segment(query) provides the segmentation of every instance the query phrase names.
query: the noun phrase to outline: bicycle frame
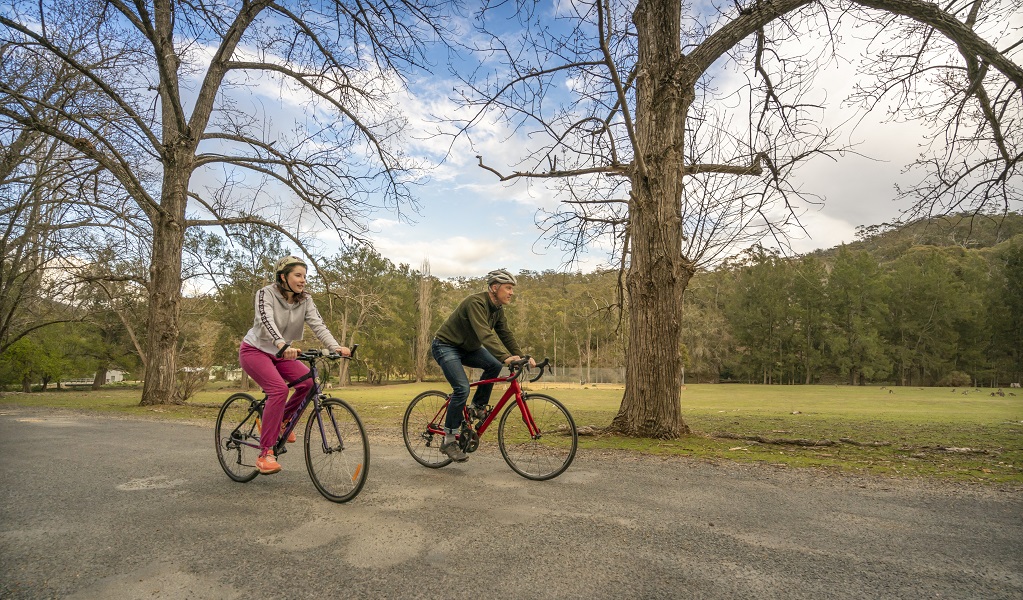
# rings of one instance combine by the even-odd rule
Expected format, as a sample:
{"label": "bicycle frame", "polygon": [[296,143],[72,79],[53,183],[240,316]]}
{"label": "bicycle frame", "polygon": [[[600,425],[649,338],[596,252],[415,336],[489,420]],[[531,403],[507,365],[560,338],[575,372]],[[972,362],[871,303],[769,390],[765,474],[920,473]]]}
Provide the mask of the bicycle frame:
{"label": "bicycle frame", "polygon": [[[531,437],[536,438],[539,434],[539,429],[536,425],[530,412],[519,380],[522,371],[520,370],[506,376],[470,383],[470,388],[482,385],[508,382],[509,386],[498,402],[478,427],[474,426],[468,415],[468,401],[463,408],[463,418],[465,423],[481,437],[492,422],[502,411],[512,397],[520,409],[524,422]],[[447,403],[446,401],[434,416],[427,428],[430,433],[441,435],[445,434],[443,427],[433,426],[432,423],[444,424],[444,419],[450,400],[450,395]]]}
{"label": "bicycle frame", "polygon": [[[311,401],[320,431],[323,449],[325,453],[344,450],[344,442],[337,424],[333,419],[333,415],[329,415],[331,420],[331,424],[340,442],[339,448],[330,448],[326,446],[327,437],[323,419],[320,399],[324,397],[318,377],[319,373],[316,364],[316,358],[301,359],[308,363],[311,369],[308,375],[313,381],[313,385],[281,433],[274,445],[275,454],[279,455],[285,453],[287,449],[285,441],[290,434],[297,426]],[[263,397],[253,408],[253,412],[265,404],[267,398],[265,393]],[[258,449],[260,444],[238,440],[238,443]],[[286,384],[289,389],[294,387],[297,381]],[[242,427],[247,419],[240,424],[236,430]]]}

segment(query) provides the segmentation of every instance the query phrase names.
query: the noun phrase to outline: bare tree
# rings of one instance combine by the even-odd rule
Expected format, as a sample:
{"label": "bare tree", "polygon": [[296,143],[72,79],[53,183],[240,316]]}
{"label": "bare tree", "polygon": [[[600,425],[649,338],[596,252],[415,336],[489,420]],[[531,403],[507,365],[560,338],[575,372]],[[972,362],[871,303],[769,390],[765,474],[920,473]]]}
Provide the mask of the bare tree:
{"label": "bare tree", "polygon": [[[73,244],[67,231],[62,228],[59,208],[50,199],[64,191],[55,183],[61,179],[56,174],[67,164],[53,152],[59,150],[44,139],[36,138],[21,149],[23,159],[0,179],[0,292],[0,353],[29,333],[50,325],[77,319],[75,286],[64,274],[67,264],[60,261],[60,252]],[[27,136],[21,135],[14,143],[19,145]]]}
{"label": "bare tree", "polygon": [[752,240],[772,235],[784,245],[786,229],[799,225],[799,205],[822,200],[792,183],[794,169],[811,157],[824,154],[838,158],[850,149],[836,144],[836,132],[823,125],[824,97],[813,89],[814,81],[850,42],[846,21],[866,29],[874,47],[862,67],[875,83],[862,85],[854,96],[870,111],[891,100],[897,115],[917,119],[930,127],[931,141],[917,166],[927,171],[919,186],[902,191],[915,210],[986,209],[994,203],[1003,210],[1020,201],[1023,88],[1018,23],[1023,11],[1019,2],[967,0],[941,6],[925,0],[736,0],[715,10],[674,0],[595,0],[558,4],[563,25],[551,28],[538,3],[522,0],[514,4],[524,32],[520,39],[508,34],[509,4],[485,2],[474,22],[478,28],[471,49],[486,66],[465,77],[457,99],[472,115],[460,122],[459,135],[473,136],[473,125],[499,116],[540,144],[513,166],[492,166],[481,156],[479,165],[505,180],[557,181],[563,204],[541,223],[572,252],[595,240],[614,240],[623,272],[629,341],[626,363],[626,391],[611,430],[631,435],[670,438],[688,432],[680,406],[682,295],[695,270]]}
{"label": "bare tree", "polygon": [[[89,0],[71,3],[58,0],[14,0],[0,15],[0,45],[64,66],[86,82],[92,94],[70,94],[58,105],[39,92],[25,88],[5,70],[0,92],[11,100],[0,106],[0,119],[46,135],[91,160],[91,168],[110,174],[134,207],[123,215],[147,233],[148,272],[146,282],[149,303],[143,405],[174,401],[184,242],[187,229],[252,223],[280,231],[303,249],[309,227],[326,227],[349,239],[361,236],[363,219],[375,208],[402,209],[414,202],[408,186],[417,166],[400,150],[404,118],[393,109],[389,97],[403,85],[401,69],[421,64],[424,44],[444,35],[437,5],[430,2],[332,0],[321,3],[291,3],[260,0],[173,2],[169,0]],[[292,122],[275,122],[260,105],[273,101],[293,109]],[[69,126],[57,127],[50,117],[55,114]]]}
{"label": "bare tree", "polygon": [[419,318],[415,356],[416,382],[424,382],[425,376],[427,359],[429,354],[432,318],[431,309],[431,303],[433,284],[433,280],[431,276],[429,259],[423,261],[420,274],[417,305],[419,313]]}

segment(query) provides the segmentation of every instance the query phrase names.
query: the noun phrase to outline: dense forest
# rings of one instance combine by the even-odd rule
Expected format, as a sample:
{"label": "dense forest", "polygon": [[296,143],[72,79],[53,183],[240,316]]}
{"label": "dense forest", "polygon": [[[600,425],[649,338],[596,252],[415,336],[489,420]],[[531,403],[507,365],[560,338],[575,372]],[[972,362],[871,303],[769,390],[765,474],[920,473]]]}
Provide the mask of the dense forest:
{"label": "dense forest", "polygon": [[[819,383],[973,386],[1006,386],[1023,378],[1023,215],[1011,214],[1003,218],[957,216],[861,228],[857,242],[803,256],[787,257],[755,245],[710,271],[697,274],[684,294],[686,382]],[[381,382],[440,377],[425,351],[430,335],[463,296],[483,289],[482,279],[441,280],[429,275],[429,265],[396,265],[369,248],[359,247],[316,261],[313,295],[331,330],[347,344],[360,343],[360,359],[348,375],[358,380]],[[626,336],[617,271],[570,273],[522,271],[509,313],[513,330],[527,352],[553,360],[558,380],[588,383],[621,383]],[[181,336],[182,396],[186,397],[209,379],[237,370],[237,346],[251,324],[253,291],[268,281],[271,261],[288,250],[281,239],[238,229],[229,241],[211,234],[190,240],[187,280],[192,293],[186,298]],[[108,368],[138,373],[143,359],[137,340],[144,339],[145,294],[126,279],[120,289],[100,288],[78,293],[66,321],[38,328],[7,347],[0,362],[0,385],[28,390],[71,378],[90,377],[100,382]]]}

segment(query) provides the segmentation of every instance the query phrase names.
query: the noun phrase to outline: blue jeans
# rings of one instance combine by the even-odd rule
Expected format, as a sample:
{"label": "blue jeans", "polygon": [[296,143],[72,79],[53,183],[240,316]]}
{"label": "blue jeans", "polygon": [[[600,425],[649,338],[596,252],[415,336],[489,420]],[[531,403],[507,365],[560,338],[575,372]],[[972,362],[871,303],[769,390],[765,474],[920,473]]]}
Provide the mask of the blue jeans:
{"label": "blue jeans", "polygon": [[[456,433],[463,422],[463,411],[470,389],[469,382],[462,365],[483,370],[482,379],[492,379],[499,375],[503,366],[501,362],[483,347],[470,352],[434,339],[431,348],[432,354],[452,388],[445,424],[446,433]],[[473,405],[485,406],[489,401],[493,384],[477,386],[473,399]]]}

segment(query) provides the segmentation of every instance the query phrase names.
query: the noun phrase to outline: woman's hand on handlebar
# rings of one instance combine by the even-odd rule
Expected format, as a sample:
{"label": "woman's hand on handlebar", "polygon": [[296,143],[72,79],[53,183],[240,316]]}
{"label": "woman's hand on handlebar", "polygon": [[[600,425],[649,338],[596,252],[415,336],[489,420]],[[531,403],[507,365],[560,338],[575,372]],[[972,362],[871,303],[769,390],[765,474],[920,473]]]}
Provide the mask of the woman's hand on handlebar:
{"label": "woman's hand on handlebar", "polygon": [[282,351],[279,350],[278,354],[280,358],[287,360],[294,360],[299,356],[300,350],[294,346],[289,346],[286,344],[277,345],[279,349],[286,347],[288,347]]}
{"label": "woman's hand on handlebar", "polygon": [[335,348],[334,347],[333,351],[338,354],[344,357],[350,357],[352,354],[351,350],[347,347],[343,346],[339,346]]}

